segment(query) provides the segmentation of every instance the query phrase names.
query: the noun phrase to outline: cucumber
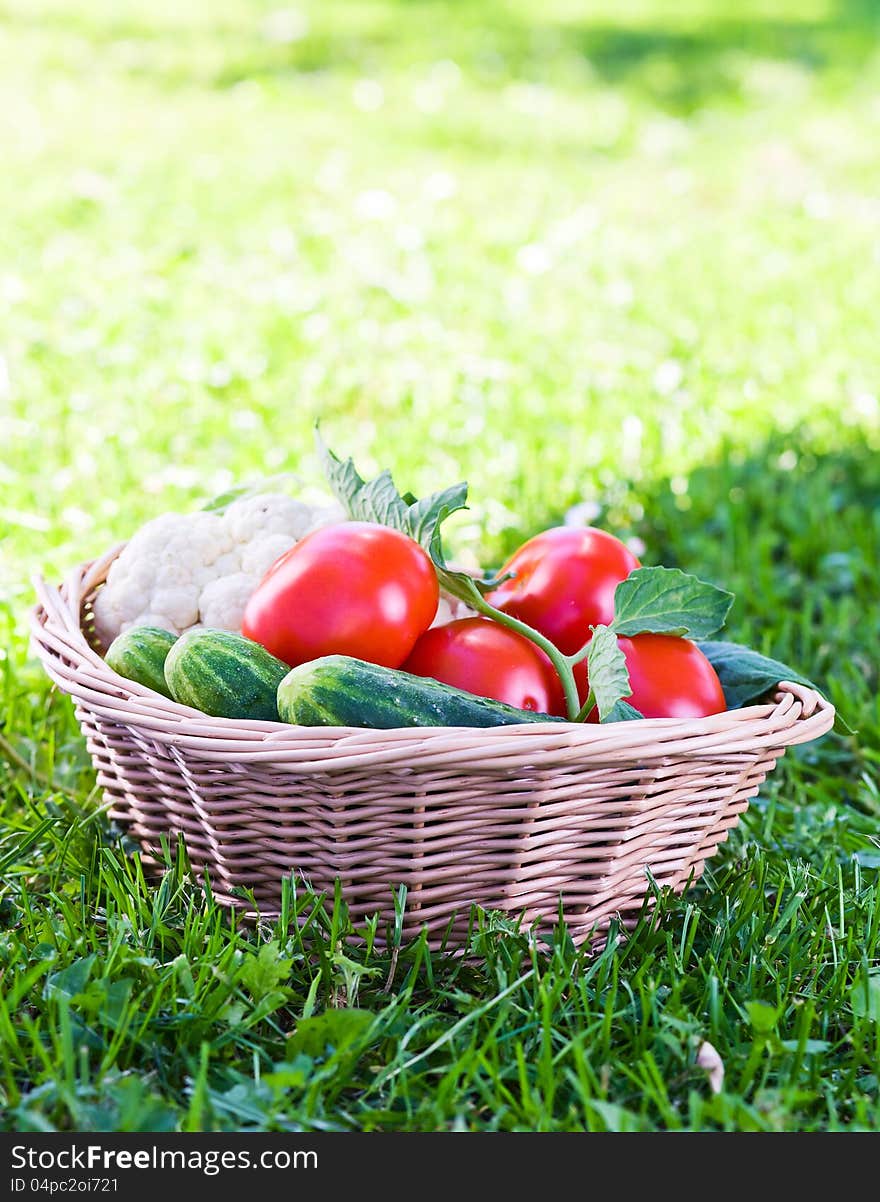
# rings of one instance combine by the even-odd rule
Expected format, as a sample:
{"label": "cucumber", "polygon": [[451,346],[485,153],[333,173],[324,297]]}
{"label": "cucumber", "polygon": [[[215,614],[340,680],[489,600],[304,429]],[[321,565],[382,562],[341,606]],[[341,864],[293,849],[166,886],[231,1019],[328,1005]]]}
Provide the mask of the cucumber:
{"label": "cucumber", "polygon": [[553,716],[518,709],[426,678],[341,655],[331,655],[302,664],[289,671],[278,687],[278,712],[283,721],[302,726],[341,726],[380,729],[439,726],[490,727],[514,724],[561,721]]}
{"label": "cucumber", "polygon": [[173,700],[218,717],[278,721],[276,698],[278,686],[290,669],[288,665],[275,658],[262,646],[238,634],[224,630],[198,629],[183,633],[165,661],[165,678]]}
{"label": "cucumber", "polygon": [[150,626],[141,626],[132,628],[117,636],[106,653],[105,662],[116,673],[170,698],[171,694],[164,675],[164,667],[167,655],[177,640],[177,636],[161,628]]}

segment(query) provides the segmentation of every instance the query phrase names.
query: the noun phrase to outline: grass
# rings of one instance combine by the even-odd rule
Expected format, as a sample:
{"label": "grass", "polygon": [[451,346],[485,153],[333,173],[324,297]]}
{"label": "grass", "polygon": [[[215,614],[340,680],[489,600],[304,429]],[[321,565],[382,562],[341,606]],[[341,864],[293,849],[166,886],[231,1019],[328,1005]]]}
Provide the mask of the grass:
{"label": "grass", "polygon": [[[0,0],[0,118],[5,186],[0,193],[0,927],[0,1124],[11,1129],[874,1129],[878,1128],[880,712],[877,700],[880,483],[876,263],[877,9],[855,2],[740,6],[735,22],[705,0],[679,6],[548,3],[313,3],[292,11],[236,0],[200,5]],[[644,561],[683,565],[737,592],[729,633],[809,672],[859,731],[791,751],[699,884],[681,898],[660,897],[661,922],[591,960],[558,931],[547,955],[498,916],[476,915],[469,963],[429,954],[421,942],[389,955],[345,944],[348,920],[338,900],[291,893],[285,920],[256,930],[239,927],[193,883],[179,849],[170,848],[163,881],[145,883],[134,848],[101,815],[90,765],[67,700],[51,692],[26,647],[31,572],[56,576],[163,510],[188,506],[233,482],[290,467],[316,482],[309,429],[319,415],[332,445],[416,491],[468,477],[474,506],[455,528],[456,546],[491,561],[583,499],[599,506],[599,523],[645,543]],[[725,1087],[716,1096],[695,1060],[704,1040],[722,1055]]]}

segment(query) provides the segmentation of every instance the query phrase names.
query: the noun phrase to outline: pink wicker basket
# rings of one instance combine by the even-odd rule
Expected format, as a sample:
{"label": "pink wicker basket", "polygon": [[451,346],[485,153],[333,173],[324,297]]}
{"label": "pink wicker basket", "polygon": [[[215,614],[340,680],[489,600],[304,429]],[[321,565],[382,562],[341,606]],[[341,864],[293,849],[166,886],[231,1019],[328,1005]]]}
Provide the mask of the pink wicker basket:
{"label": "pink wicker basket", "polygon": [[183,835],[197,874],[208,872],[217,898],[252,910],[239,892],[251,890],[261,914],[278,913],[282,879],[291,873],[331,896],[337,877],[355,920],[380,912],[380,932],[393,914],[393,891],[403,883],[408,891],[403,935],[414,936],[427,923],[431,946],[460,944],[466,934],[472,902],[549,927],[561,911],[578,941],[601,933],[615,914],[625,920],[642,907],[650,872],[659,885],[681,890],[696,879],[787,747],[825,734],[833,724],[834,708],[818,694],[797,684],[781,683],[775,701],[698,720],[655,719],[594,726],[566,723],[485,729],[433,728],[376,731],[344,728],[300,728],[280,723],[220,720],[166,699],[113,673],[93,647],[92,600],[120,546],[99,560],[76,569],[58,590],[37,581],[39,604],[32,615],[35,647],[51,679],[73,699],[112,817],[125,825],[148,854],[156,852],[162,835]]}

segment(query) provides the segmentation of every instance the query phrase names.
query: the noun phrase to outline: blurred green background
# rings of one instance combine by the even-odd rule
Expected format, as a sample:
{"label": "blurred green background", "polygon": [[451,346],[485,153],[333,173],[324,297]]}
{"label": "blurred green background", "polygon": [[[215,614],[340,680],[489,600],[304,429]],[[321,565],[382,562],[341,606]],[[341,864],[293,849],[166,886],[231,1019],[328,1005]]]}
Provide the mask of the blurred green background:
{"label": "blurred green background", "polygon": [[584,498],[638,493],[646,481],[675,476],[682,510],[688,471],[717,457],[723,439],[759,456],[765,436],[809,424],[811,445],[877,444],[880,275],[880,62],[877,4],[828,0],[726,5],[703,0],[676,3],[383,0],[285,5],[248,0],[180,4],[171,0],[0,0],[0,145],[0,354],[2,588],[25,603],[33,568],[55,572],[127,535],[144,519],[257,475],[293,466],[315,479],[310,426],[322,415],[328,442],[372,468],[387,465],[415,492],[467,477],[474,507],[458,538],[493,551]]}
{"label": "blurred green background", "polygon": [[[825,1129],[879,1127],[880,907],[880,568],[880,4],[875,0],[504,1],[0,0],[0,973],[15,989],[0,991],[0,1125],[36,1129],[180,1128]],[[468,478],[473,507],[450,523],[456,547],[490,562],[573,507],[642,547],[644,561],[678,564],[737,592],[728,632],[815,677],[859,733],[790,751],[699,883],[620,949],[592,962],[563,941],[539,965],[525,939],[498,925],[475,942],[478,965],[428,964],[418,948],[389,964],[374,952],[340,951],[341,923],[237,932],[178,866],[159,887],[141,880],[130,846],[95,812],[94,776],[70,708],[28,656],[24,629],[35,570],[56,578],[164,510],[190,507],[235,483],[294,469],[310,487],[319,483],[311,432],[317,417],[332,448],[420,493]],[[287,1033],[331,1013],[357,1027],[358,1053],[285,1062]],[[713,1097],[694,1056],[708,1038],[727,1065],[725,1092]]]}

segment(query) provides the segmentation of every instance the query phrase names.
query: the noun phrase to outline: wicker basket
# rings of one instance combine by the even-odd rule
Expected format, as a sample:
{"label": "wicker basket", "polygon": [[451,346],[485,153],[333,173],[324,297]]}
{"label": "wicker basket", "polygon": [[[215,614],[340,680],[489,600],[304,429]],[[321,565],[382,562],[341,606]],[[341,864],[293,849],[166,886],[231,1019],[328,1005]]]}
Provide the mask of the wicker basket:
{"label": "wicker basket", "polygon": [[456,946],[466,935],[471,902],[549,927],[562,911],[576,940],[600,934],[614,914],[626,921],[644,903],[649,870],[659,885],[681,890],[696,879],[787,747],[828,732],[835,716],[830,703],[803,686],[783,682],[774,702],[696,720],[652,719],[601,726],[566,723],[485,729],[441,728],[378,731],[343,728],[303,729],[280,723],[217,719],[173,702],[113,673],[93,647],[91,602],[120,546],[98,561],[76,569],[59,590],[37,581],[39,604],[32,617],[35,647],[51,679],[71,696],[113,818],[127,826],[149,856],[164,835],[183,833],[196,873],[208,872],[217,898],[250,909],[240,890],[251,890],[261,913],[278,913],[282,879],[292,871],[319,891],[333,892],[337,877],[356,921],[379,911],[381,932],[393,913],[393,891],[402,883],[407,889],[404,936],[415,935],[427,923],[431,945]]}

